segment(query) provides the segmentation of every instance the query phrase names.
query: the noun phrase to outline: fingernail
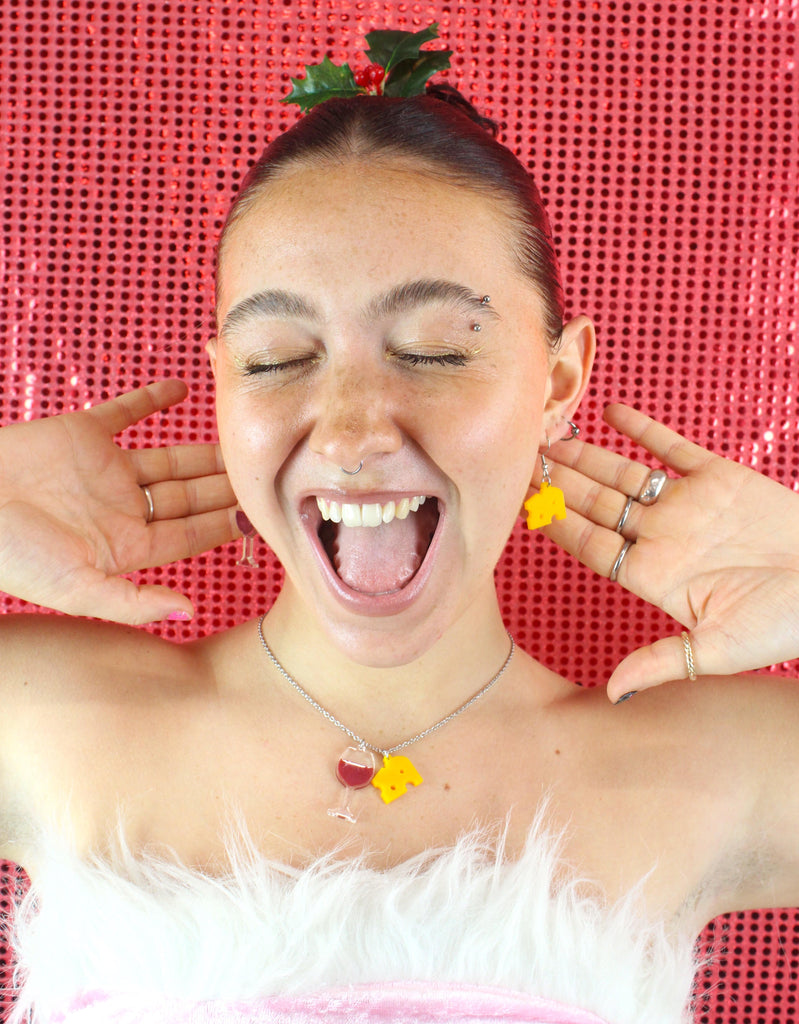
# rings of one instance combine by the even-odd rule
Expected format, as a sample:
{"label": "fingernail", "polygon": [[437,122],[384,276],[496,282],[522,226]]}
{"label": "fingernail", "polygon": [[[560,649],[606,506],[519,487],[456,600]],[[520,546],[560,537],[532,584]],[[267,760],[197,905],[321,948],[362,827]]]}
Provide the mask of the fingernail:
{"label": "fingernail", "polygon": [[626,701],[635,696],[638,691],[629,691],[620,697],[614,704],[620,704]]}
{"label": "fingernail", "polygon": [[167,617],[167,621],[190,621],[192,617],[188,612],[182,610],[171,612]]}

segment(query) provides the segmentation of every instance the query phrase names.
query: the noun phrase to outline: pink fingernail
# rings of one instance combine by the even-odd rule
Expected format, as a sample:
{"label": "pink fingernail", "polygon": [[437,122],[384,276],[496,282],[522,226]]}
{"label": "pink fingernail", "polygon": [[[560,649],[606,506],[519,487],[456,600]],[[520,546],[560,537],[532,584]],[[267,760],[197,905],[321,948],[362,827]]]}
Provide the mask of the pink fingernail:
{"label": "pink fingernail", "polygon": [[189,613],[182,611],[174,611],[170,613],[167,617],[167,621],[190,621],[192,617]]}

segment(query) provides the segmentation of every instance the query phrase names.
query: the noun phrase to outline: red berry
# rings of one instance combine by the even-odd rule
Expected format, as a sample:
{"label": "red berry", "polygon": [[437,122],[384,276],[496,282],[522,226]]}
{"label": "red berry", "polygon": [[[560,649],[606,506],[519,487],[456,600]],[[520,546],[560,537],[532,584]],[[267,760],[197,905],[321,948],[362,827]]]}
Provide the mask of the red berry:
{"label": "red berry", "polygon": [[380,86],[385,76],[385,69],[378,64],[370,64],[365,68],[354,72],[354,79],[357,86],[368,91],[381,92]]}

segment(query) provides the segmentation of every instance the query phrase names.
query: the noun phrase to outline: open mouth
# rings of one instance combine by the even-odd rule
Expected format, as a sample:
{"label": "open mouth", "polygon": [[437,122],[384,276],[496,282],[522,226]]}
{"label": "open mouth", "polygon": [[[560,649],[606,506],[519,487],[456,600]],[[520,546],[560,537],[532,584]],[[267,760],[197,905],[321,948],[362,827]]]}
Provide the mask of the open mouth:
{"label": "open mouth", "polygon": [[423,563],[428,552],[440,518],[437,499],[420,495],[395,501],[359,504],[343,503],[319,497],[315,500],[321,516],[318,534],[321,545],[336,575],[351,590],[365,595],[380,596],[396,593],[404,588],[413,580]]}

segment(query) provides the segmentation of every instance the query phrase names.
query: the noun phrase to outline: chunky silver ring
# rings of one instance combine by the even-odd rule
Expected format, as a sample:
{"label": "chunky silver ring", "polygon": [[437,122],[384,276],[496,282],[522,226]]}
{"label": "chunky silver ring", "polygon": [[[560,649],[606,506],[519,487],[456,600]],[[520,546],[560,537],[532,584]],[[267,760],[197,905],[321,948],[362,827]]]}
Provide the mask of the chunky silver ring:
{"label": "chunky silver ring", "polygon": [[615,560],[609,575],[609,580],[612,582],[616,582],[621,565],[629,550],[635,542],[631,540],[626,540]]}
{"label": "chunky silver ring", "polygon": [[363,466],[363,461],[361,461],[355,471],[350,471],[344,468],[345,467],[340,467],[342,472],[348,475],[354,476],[358,474],[361,470]]}
{"label": "chunky silver ring", "polygon": [[141,489],[147,502],[146,523],[151,523],[154,518],[154,504],[151,492],[149,486],[142,484]]}
{"label": "chunky silver ring", "polygon": [[687,678],[692,681],[695,681],[697,677],[696,673],[692,647],[689,634],[683,630],[681,637],[684,647],[687,671]]}
{"label": "chunky silver ring", "polygon": [[651,471],[636,500],[641,504],[647,506],[655,503],[659,496],[668,477],[665,471],[658,469]]}
{"label": "chunky silver ring", "polygon": [[635,499],[631,497],[628,497],[623,511],[615,528],[615,532],[621,534],[628,517],[631,508]]}

